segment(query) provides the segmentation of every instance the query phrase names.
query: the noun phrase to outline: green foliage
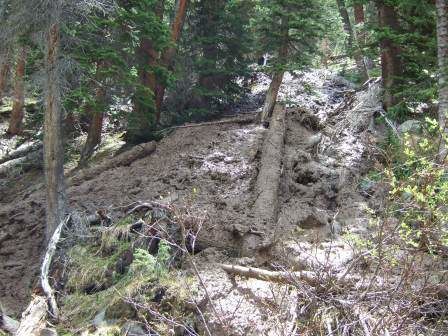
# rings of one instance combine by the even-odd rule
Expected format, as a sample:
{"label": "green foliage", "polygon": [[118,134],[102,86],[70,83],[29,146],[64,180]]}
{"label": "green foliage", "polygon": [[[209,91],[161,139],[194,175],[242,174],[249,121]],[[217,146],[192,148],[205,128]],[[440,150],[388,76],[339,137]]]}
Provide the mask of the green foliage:
{"label": "green foliage", "polygon": [[[311,63],[315,56],[319,39],[323,36],[324,28],[323,14],[324,10],[322,1],[306,0],[277,0],[271,1],[259,1],[257,8],[257,14],[254,20],[256,32],[257,41],[256,45],[261,53],[268,53],[275,56],[271,63],[271,67],[276,69],[293,70],[297,70]],[[280,59],[278,56],[278,51],[281,47],[285,38],[283,28],[286,23],[288,34],[288,55],[287,59]]]}
{"label": "green foliage", "polygon": [[448,214],[446,207],[448,203],[448,177],[445,166],[438,164],[435,158],[439,149],[440,141],[446,141],[446,139],[440,140],[440,131],[437,122],[427,117],[423,134],[416,135],[406,134],[399,150],[400,155],[395,156],[394,165],[385,171],[390,185],[390,201],[393,206],[394,215],[400,220],[400,234],[403,240],[412,246],[425,248],[431,251],[438,251],[441,245],[448,246],[448,228],[446,224],[448,220]]}

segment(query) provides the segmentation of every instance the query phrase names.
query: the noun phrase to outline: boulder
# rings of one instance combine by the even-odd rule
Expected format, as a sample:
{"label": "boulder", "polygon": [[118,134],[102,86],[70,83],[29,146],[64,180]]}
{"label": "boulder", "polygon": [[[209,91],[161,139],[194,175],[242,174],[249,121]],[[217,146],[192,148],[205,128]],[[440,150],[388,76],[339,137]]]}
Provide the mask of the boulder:
{"label": "boulder", "polygon": [[422,124],[421,121],[412,119],[410,119],[401,124],[398,128],[398,130],[401,134],[406,133],[416,133],[420,132],[422,128]]}

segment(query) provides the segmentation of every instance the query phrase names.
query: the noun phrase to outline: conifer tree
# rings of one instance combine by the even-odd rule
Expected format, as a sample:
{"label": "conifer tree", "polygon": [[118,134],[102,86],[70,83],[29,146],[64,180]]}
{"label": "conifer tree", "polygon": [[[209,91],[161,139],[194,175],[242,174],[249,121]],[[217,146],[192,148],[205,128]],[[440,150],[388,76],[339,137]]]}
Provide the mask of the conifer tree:
{"label": "conifer tree", "polygon": [[260,49],[274,56],[271,67],[272,79],[265,101],[261,115],[261,121],[266,123],[273,110],[277,97],[279,89],[283,79],[284,72],[288,70],[295,70],[300,69],[311,63],[319,37],[322,32],[321,19],[322,9],[320,1],[302,0],[274,0],[260,2],[257,25],[258,42]]}

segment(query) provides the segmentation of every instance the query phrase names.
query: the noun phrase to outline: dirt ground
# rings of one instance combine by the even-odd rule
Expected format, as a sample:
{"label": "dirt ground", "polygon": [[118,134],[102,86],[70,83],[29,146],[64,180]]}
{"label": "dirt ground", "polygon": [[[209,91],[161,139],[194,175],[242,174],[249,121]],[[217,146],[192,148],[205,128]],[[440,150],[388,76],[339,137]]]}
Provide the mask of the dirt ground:
{"label": "dirt ground", "polygon": [[[341,237],[346,232],[365,230],[368,219],[364,211],[366,201],[358,189],[358,180],[371,164],[368,143],[376,132],[372,125],[373,114],[379,103],[375,87],[356,93],[349,83],[325,70],[298,75],[287,75],[279,97],[287,102],[285,125],[277,200],[276,220],[261,225],[259,214],[254,209],[257,199],[257,181],[263,156],[263,143],[269,131],[258,125],[235,123],[178,129],[157,144],[156,152],[125,167],[119,167],[104,172],[92,179],[67,189],[69,209],[90,215],[99,209],[106,209],[113,218],[120,218],[123,214],[119,207],[136,201],[157,200],[169,198],[176,204],[190,206],[196,213],[205,215],[207,219],[199,234],[201,273],[212,299],[232,326],[232,332],[225,335],[289,335],[298,313],[296,309],[297,293],[259,280],[246,280],[235,283],[216,267],[216,262],[228,262],[244,265],[269,267],[280,262],[292,265],[297,269],[305,269],[322,258],[340,266],[352,257],[350,249]],[[44,200],[42,191],[43,181],[41,173],[34,171],[0,181],[0,298],[8,313],[18,314],[28,302],[40,262],[44,227]],[[268,236],[269,250],[247,249],[244,245],[248,235]],[[254,95],[265,89],[267,80],[264,76],[254,90]],[[272,304],[282,307],[274,316],[268,306]],[[213,315],[208,306],[211,322]]]}

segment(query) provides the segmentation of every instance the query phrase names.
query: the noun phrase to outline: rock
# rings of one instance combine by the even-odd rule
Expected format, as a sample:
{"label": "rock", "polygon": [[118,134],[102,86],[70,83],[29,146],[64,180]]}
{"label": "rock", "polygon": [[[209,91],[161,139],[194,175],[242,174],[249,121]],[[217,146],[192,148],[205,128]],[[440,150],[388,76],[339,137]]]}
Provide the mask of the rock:
{"label": "rock", "polygon": [[327,212],[316,210],[318,209],[313,209],[311,213],[309,214],[297,224],[304,229],[312,229],[325,226],[329,223],[329,216],[325,213]]}
{"label": "rock", "polygon": [[41,330],[39,336],[58,336],[58,334],[56,330],[57,329],[51,328],[45,328]]}
{"label": "rock", "polygon": [[121,335],[134,336],[144,336],[148,335],[148,334],[145,327],[142,323],[131,321],[127,321],[121,328]]}
{"label": "rock", "polygon": [[410,119],[401,124],[398,128],[398,130],[401,134],[406,133],[416,133],[420,132],[422,128],[422,124],[421,121],[412,119]]}

